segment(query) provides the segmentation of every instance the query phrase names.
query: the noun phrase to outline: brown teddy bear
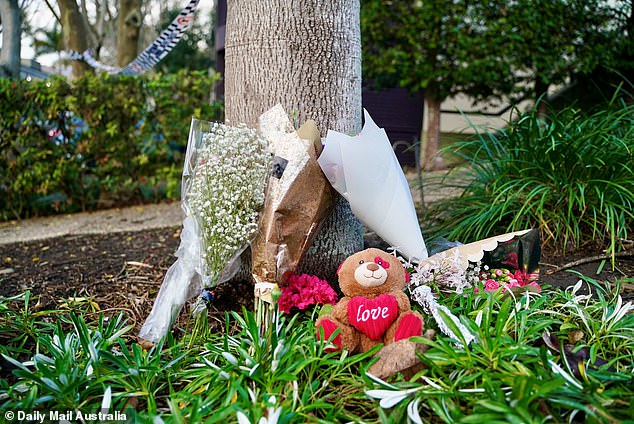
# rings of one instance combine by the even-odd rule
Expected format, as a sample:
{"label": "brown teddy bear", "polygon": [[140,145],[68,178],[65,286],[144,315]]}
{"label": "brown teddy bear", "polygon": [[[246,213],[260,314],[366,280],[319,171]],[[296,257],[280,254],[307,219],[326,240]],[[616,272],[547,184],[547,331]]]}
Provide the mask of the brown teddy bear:
{"label": "brown teddy bear", "polygon": [[411,310],[410,302],[403,290],[409,280],[409,276],[400,261],[392,255],[379,249],[371,248],[351,255],[342,263],[337,272],[340,289],[345,296],[334,307],[331,315],[321,316],[316,323],[318,336],[322,335],[327,339],[339,328],[339,333],[332,341],[340,349],[346,349],[352,353],[364,352],[381,343],[386,345],[409,337],[422,335],[424,324],[422,316],[417,312]]}

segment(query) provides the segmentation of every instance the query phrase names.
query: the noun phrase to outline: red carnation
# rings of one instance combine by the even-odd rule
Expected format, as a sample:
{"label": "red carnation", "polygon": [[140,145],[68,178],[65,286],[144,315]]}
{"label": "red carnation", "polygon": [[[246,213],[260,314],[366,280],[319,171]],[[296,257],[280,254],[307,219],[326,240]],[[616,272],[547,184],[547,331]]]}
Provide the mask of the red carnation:
{"label": "red carnation", "polygon": [[299,275],[292,274],[288,279],[288,285],[281,287],[281,295],[278,301],[278,305],[280,310],[288,314],[293,307],[302,310],[307,309],[309,306],[319,304],[335,304],[337,300],[337,296],[335,292],[325,280],[322,280],[315,276],[305,274]]}

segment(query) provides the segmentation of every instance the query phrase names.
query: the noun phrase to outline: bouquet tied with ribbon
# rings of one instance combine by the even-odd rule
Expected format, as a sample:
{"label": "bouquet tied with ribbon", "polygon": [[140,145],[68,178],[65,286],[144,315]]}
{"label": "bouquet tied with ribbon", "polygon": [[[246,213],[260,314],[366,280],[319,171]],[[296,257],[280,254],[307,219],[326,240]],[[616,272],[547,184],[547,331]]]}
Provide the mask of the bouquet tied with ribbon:
{"label": "bouquet tied with ribbon", "polygon": [[[475,338],[465,327],[445,306],[439,304],[436,298],[439,293],[444,292],[462,293],[465,289],[472,289],[477,292],[480,285],[486,290],[498,289],[502,292],[509,290],[515,294],[524,291],[541,291],[536,281],[539,274],[539,263],[541,251],[539,230],[531,229],[499,235],[467,244],[456,246],[433,255],[418,264],[412,273],[409,288],[412,299],[435,318],[442,332],[456,340],[463,340],[467,345]],[[444,321],[440,314],[439,310],[449,317],[461,334],[455,334]]]}

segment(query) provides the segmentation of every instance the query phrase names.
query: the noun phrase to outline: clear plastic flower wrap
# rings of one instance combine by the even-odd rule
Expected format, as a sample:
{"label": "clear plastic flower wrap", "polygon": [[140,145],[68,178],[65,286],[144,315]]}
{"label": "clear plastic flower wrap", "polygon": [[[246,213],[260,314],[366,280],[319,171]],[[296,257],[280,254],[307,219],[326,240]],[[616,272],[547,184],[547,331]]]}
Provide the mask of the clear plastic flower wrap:
{"label": "clear plastic flower wrap", "polygon": [[[211,288],[231,278],[239,267],[238,259],[258,230],[259,214],[264,202],[266,184],[271,165],[271,155],[267,149],[267,142],[254,130],[243,126],[236,127],[200,120],[194,118],[191,125],[181,187],[182,205],[185,216],[179,249],[176,254],[177,260],[167,272],[151,312],[141,330],[140,337],[149,341],[157,341],[168,332],[184,303],[204,289]],[[199,299],[194,308],[195,314],[204,308],[204,302]]]}

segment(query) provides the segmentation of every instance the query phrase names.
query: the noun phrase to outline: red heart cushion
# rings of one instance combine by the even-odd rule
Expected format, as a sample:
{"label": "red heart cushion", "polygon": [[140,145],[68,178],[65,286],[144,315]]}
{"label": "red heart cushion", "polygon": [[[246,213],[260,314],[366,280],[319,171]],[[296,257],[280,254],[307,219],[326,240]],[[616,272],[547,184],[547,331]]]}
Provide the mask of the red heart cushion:
{"label": "red heart cushion", "polygon": [[396,299],[393,295],[383,294],[375,298],[371,299],[361,296],[354,297],[349,301],[347,311],[350,324],[373,340],[380,340],[391,324],[394,322],[398,315],[398,303]]}

